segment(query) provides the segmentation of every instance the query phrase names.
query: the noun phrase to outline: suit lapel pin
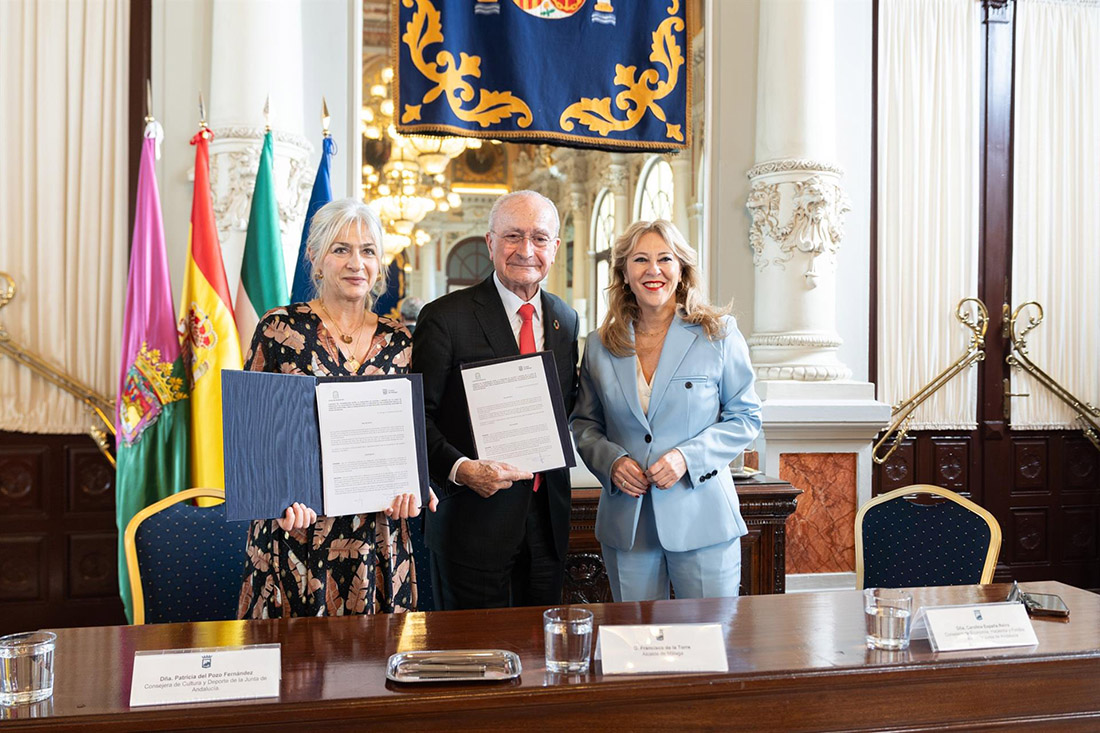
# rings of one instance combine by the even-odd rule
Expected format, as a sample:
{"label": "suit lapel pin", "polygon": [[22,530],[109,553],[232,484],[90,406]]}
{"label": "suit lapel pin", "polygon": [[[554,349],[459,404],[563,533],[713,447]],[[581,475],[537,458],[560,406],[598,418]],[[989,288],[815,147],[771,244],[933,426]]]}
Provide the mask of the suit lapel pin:
{"label": "suit lapel pin", "polygon": [[558,320],[556,318],[553,322],[553,326],[555,330],[559,330],[560,329],[560,325]]}

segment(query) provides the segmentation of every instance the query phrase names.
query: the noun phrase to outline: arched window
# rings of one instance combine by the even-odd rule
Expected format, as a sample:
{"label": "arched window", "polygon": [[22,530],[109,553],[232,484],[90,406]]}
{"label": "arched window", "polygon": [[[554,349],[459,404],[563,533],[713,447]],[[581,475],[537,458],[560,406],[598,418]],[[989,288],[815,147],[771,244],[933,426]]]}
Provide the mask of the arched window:
{"label": "arched window", "polygon": [[489,257],[486,243],[484,237],[470,237],[458,243],[448,254],[446,266],[447,280],[447,293],[479,283],[491,274],[493,270],[492,262]]}
{"label": "arched window", "polygon": [[616,230],[614,198],[606,187],[597,195],[593,218],[592,247],[595,266],[595,276],[594,280],[595,290],[593,302],[595,306],[595,324],[598,328],[608,310],[606,291],[610,281],[610,255],[616,236]]}
{"label": "arched window", "polygon": [[671,221],[673,214],[673,176],[671,166],[663,157],[654,156],[646,162],[641,173],[635,197],[634,208],[635,220],[646,220],[663,219]]}

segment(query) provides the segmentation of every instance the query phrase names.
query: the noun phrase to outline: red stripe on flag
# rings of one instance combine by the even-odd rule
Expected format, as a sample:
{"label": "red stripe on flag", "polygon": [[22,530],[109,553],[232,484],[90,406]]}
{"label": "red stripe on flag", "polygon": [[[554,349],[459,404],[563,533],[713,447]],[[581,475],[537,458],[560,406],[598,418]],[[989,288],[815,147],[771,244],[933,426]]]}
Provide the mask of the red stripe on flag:
{"label": "red stripe on flag", "polygon": [[191,139],[191,144],[196,145],[196,155],[193,205],[191,217],[192,227],[191,256],[209,284],[231,313],[233,308],[221,253],[213,207],[209,174],[209,140],[213,138],[213,134],[204,128]]}

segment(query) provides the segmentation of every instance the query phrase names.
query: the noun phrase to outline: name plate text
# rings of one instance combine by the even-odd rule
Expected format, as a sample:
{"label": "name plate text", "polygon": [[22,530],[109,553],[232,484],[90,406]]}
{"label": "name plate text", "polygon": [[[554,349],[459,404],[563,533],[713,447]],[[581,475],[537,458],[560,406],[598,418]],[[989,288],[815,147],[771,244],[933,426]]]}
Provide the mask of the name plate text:
{"label": "name plate text", "polygon": [[130,707],[268,697],[278,697],[281,673],[280,644],[265,644],[256,646],[135,652]]}
{"label": "name plate text", "polygon": [[600,625],[596,656],[602,658],[602,674],[616,674],[674,672],[728,672],[728,663],[724,638],[720,624],[668,624],[664,625]]}

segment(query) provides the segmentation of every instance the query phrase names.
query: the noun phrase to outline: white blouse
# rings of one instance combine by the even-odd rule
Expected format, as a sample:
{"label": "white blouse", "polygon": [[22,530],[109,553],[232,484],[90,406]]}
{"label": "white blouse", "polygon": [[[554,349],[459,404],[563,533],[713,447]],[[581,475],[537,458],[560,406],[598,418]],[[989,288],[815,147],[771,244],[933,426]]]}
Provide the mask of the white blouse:
{"label": "white blouse", "polygon": [[636,372],[638,395],[643,413],[648,414],[648,409],[652,392],[652,385],[646,379],[639,359],[636,356]]}

